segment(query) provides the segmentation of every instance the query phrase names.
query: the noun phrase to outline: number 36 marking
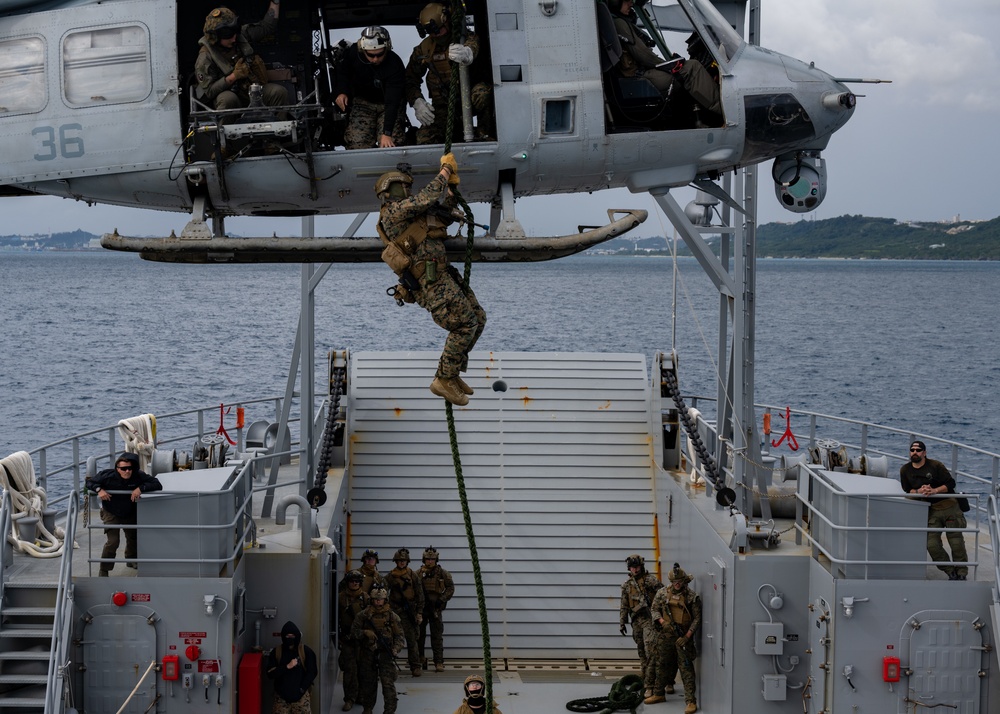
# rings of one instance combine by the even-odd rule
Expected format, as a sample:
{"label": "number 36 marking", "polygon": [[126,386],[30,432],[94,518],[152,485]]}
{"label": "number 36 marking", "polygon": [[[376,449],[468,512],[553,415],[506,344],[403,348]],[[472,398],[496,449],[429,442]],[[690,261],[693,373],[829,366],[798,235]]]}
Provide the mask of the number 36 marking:
{"label": "number 36 marking", "polygon": [[77,135],[70,135],[70,132],[82,132],[82,125],[77,123],[58,126],[58,142],[56,138],[57,130],[50,126],[38,127],[32,130],[32,136],[37,137],[39,144],[39,152],[33,155],[36,161],[46,161],[55,159],[59,156],[66,158],[77,158],[84,155],[84,145],[82,137]]}

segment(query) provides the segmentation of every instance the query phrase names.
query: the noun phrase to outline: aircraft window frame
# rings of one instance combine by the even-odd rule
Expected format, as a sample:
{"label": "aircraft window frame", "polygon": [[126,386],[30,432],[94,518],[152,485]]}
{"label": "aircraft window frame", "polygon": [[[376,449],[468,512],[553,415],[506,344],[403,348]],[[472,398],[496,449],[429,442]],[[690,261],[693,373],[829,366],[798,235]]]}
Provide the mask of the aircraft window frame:
{"label": "aircraft window frame", "polygon": [[540,130],[541,136],[569,136],[576,133],[575,121],[576,113],[576,97],[571,95],[558,97],[548,97],[542,99],[542,117]]}
{"label": "aircraft window frame", "polygon": [[[116,105],[141,102],[152,94],[152,57],[149,27],[142,23],[128,22],[117,24],[74,29],[67,32],[60,40],[60,56],[63,99],[68,106],[75,108]],[[124,41],[116,45],[106,43],[115,31],[123,37],[128,30],[138,30],[140,35],[137,42]],[[79,47],[72,47],[70,41],[89,34],[89,41]],[[132,65],[129,72],[117,71]]]}
{"label": "aircraft window frame", "polygon": [[727,65],[732,63],[745,42],[741,36],[725,19],[715,6],[710,3],[703,4],[686,4],[691,19],[706,45],[716,55],[716,59]]}
{"label": "aircraft window frame", "polygon": [[[24,36],[0,40],[0,117],[8,117],[21,114],[30,114],[42,111],[48,102],[46,77],[47,71],[47,49],[45,37],[37,35]],[[37,43],[37,47],[25,47],[19,51],[15,46],[15,42],[26,45]]]}

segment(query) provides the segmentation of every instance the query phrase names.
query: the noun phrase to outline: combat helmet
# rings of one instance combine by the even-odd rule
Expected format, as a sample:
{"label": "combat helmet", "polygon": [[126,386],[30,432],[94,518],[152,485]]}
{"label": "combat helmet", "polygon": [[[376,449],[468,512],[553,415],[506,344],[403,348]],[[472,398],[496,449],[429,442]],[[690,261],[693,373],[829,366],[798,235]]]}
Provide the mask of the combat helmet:
{"label": "combat helmet", "polygon": [[465,679],[463,684],[465,695],[467,700],[471,699],[470,705],[477,700],[484,700],[485,692],[485,680],[483,676],[478,674],[472,674]]}
{"label": "combat helmet", "polygon": [[359,49],[363,52],[377,52],[381,50],[388,51],[392,49],[392,43],[389,33],[384,27],[378,26],[369,26],[364,29],[358,42]]}
{"label": "combat helmet", "polygon": [[431,546],[428,546],[423,552],[422,556],[422,560],[432,559],[436,562],[440,561],[439,560],[439,552]]}
{"label": "combat helmet", "polygon": [[644,569],[644,559],[641,555],[637,554],[632,554],[626,557],[626,564],[628,568],[634,567],[638,567]]}
{"label": "combat helmet", "polygon": [[410,562],[409,550],[405,548],[400,548],[394,553],[393,557],[393,561],[396,562],[402,560],[408,562]]}
{"label": "combat helmet", "polygon": [[672,584],[680,580],[685,584],[689,583],[693,580],[693,576],[688,575],[679,565],[678,563],[674,563],[672,568],[668,573],[668,578]]}
{"label": "combat helmet", "polygon": [[378,552],[372,549],[366,549],[362,555],[362,563],[366,557],[373,557],[375,560],[375,564],[379,564],[379,556]]}
{"label": "combat helmet", "polygon": [[216,44],[220,38],[222,39],[234,36],[239,33],[239,18],[233,11],[226,7],[219,7],[212,10],[206,18],[203,29],[203,32],[212,44]]}
{"label": "combat helmet", "polygon": [[436,36],[442,27],[447,27],[449,20],[449,11],[447,6],[441,3],[432,2],[427,4],[420,13],[416,26],[420,37],[423,38],[429,35]]}
{"label": "combat helmet", "polygon": [[[402,198],[409,194],[409,189],[413,182],[412,177],[406,173],[398,169],[389,171],[381,175],[377,180],[374,187],[377,197],[384,202],[388,197],[395,198]],[[392,188],[394,184],[402,184],[404,190],[401,195],[397,196],[393,195]]]}
{"label": "combat helmet", "polygon": [[345,576],[345,581],[348,583],[355,582],[360,583],[364,581],[364,577],[360,571],[355,569],[348,572]]}
{"label": "combat helmet", "polygon": [[389,597],[386,589],[382,587],[377,587],[370,590],[369,596],[372,601],[380,599],[385,600]]}

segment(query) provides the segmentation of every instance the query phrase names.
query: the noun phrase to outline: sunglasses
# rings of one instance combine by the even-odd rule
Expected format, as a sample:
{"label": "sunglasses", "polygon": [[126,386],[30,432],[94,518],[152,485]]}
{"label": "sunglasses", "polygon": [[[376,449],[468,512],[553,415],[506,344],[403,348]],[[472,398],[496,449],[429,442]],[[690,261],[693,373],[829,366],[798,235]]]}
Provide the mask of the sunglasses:
{"label": "sunglasses", "polygon": [[385,50],[375,52],[365,51],[366,57],[370,59],[379,59],[385,56],[387,50]]}
{"label": "sunglasses", "polygon": [[925,450],[918,448],[911,448],[910,451],[910,453],[917,453],[922,452]]}
{"label": "sunglasses", "polygon": [[134,468],[131,465],[127,466],[117,466],[115,467],[119,470],[128,471],[132,471],[133,469]]}

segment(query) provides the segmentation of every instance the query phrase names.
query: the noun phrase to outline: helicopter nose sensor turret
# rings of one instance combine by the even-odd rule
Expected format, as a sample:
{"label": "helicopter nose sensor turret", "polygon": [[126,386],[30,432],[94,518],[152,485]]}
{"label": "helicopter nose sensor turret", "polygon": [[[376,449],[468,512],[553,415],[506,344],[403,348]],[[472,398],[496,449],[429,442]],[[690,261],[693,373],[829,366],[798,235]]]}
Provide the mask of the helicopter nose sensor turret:
{"label": "helicopter nose sensor turret", "polygon": [[811,211],[818,207],[826,196],[827,180],[825,162],[818,151],[802,151],[776,158],[772,168],[772,176],[778,201],[787,210],[798,213],[803,213]]}

